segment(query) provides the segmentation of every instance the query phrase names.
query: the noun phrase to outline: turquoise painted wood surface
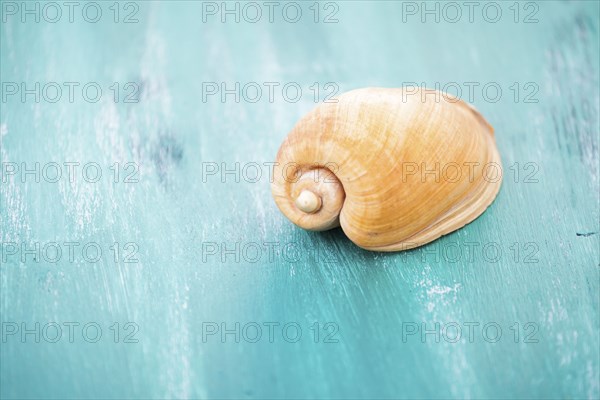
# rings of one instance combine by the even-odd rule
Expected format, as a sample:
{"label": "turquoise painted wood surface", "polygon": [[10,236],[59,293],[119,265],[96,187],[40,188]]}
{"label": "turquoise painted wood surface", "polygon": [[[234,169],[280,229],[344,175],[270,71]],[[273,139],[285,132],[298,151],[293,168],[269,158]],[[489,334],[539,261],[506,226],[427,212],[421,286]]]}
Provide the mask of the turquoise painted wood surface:
{"label": "turquoise painted wood surface", "polygon": [[[15,398],[599,398],[599,392],[599,88],[599,7],[597,1],[478,3],[472,14],[461,2],[457,10],[436,2],[299,2],[297,7],[281,1],[269,16],[269,5],[186,1],[79,4],[72,12],[60,3],[61,17],[46,3],[3,2],[0,36],[2,96],[0,122],[2,174],[0,201],[2,256],[0,271],[0,397]],[[492,122],[503,161],[504,184],[494,204],[474,223],[422,248],[395,254],[365,252],[348,241],[340,230],[314,234],[297,229],[279,213],[270,197],[268,167],[284,137],[300,116],[329,95],[365,86],[397,87],[411,83],[439,86],[473,103]]]}

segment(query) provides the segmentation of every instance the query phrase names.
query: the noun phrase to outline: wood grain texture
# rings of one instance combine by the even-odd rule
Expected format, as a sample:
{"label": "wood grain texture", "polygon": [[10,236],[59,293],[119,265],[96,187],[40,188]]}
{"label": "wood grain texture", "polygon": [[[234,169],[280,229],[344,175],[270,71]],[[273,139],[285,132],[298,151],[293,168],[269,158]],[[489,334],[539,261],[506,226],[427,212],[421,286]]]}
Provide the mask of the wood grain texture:
{"label": "wood grain texture", "polygon": [[[220,13],[202,22],[203,3],[194,1],[138,2],[137,24],[114,23],[110,3],[101,2],[104,17],[94,25],[83,20],[34,23],[9,15],[0,30],[2,96],[10,83],[98,82],[104,92],[97,104],[63,97],[56,103],[12,96],[0,104],[0,156],[4,169],[7,163],[97,162],[104,174],[98,183],[62,179],[55,183],[4,173],[0,189],[0,236],[4,250],[0,268],[0,314],[4,338],[0,344],[0,398],[596,398],[600,397],[599,116],[599,5],[594,1],[519,3],[519,23],[514,23],[513,2],[499,2],[503,15],[496,24],[484,20],[478,7],[473,23],[464,15],[458,23],[406,14],[407,2],[336,1],[338,23],[315,23],[310,2],[300,4],[304,14],[298,23],[288,23],[277,13],[273,24],[264,19],[257,23],[220,21]],[[324,96],[324,83],[335,82],[341,91],[370,86],[397,87],[409,82],[444,85],[457,81],[468,101],[468,82],[476,83],[472,102],[493,126],[504,166],[504,183],[494,204],[474,223],[422,248],[391,254],[362,251],[337,230],[316,234],[297,229],[279,213],[272,199],[265,164],[273,161],[279,145],[296,121],[315,105],[310,86],[317,82]],[[84,260],[79,249],[72,262],[65,253],[57,263],[10,251],[12,243],[29,247],[63,242],[96,243],[104,250],[98,263]],[[255,103],[216,95],[203,99],[203,82],[260,83],[264,96]],[[12,327],[33,329],[36,324],[79,322],[72,344],[64,324],[61,340],[50,344],[51,330],[36,343],[34,335],[7,335]],[[211,322],[232,328],[254,322],[263,327],[263,337],[255,343],[229,335],[202,336]],[[115,102],[109,87],[113,84],[133,82],[141,86],[134,103]],[[138,183],[113,183],[113,163],[139,165]],[[286,82],[298,82],[304,93],[298,102],[285,101],[280,89]],[[92,321],[102,328],[104,336],[96,343],[87,343],[80,329]],[[282,337],[281,326],[297,322],[303,335],[295,344]],[[263,176],[253,184],[240,170],[248,163],[260,163]],[[480,91],[490,81],[502,87],[502,97],[494,103]],[[239,176],[206,175],[207,168],[233,168],[240,162]],[[124,343],[124,324],[129,321],[139,326],[135,343]],[[124,263],[124,243],[136,243],[138,263]],[[493,322],[503,330],[496,343],[494,326],[484,338],[482,327]],[[272,103],[263,82],[279,82]],[[280,323],[271,342],[264,323]],[[333,331],[337,343],[325,343],[325,323]],[[433,331],[439,322],[440,341],[434,332],[421,337],[422,326]],[[454,324],[462,327],[461,339],[453,344]],[[116,263],[109,247],[116,242],[121,251]],[[536,8],[536,23],[521,23]],[[110,327],[120,322],[118,344]],[[320,19],[333,10],[320,3]],[[468,323],[479,323],[469,341]],[[320,324],[318,344],[311,327]],[[254,263],[256,246],[262,251]]]}

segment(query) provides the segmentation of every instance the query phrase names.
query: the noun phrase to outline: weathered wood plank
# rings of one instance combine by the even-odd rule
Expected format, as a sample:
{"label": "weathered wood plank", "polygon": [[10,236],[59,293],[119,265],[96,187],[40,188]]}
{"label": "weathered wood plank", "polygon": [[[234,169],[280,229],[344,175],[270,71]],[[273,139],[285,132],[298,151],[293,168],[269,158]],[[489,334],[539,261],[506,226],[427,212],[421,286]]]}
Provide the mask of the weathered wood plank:
{"label": "weathered wood plank", "polygon": [[[422,2],[380,2],[344,1],[319,4],[319,23],[314,22],[313,2],[299,3],[303,13],[297,24],[285,21],[278,7],[270,24],[266,7],[259,3],[263,18],[256,23],[221,19],[221,2],[136,2],[138,23],[115,23],[112,2],[99,3],[104,14],[98,23],[87,23],[78,13],[69,24],[65,8],[60,22],[23,22],[3,5],[0,64],[3,97],[0,115],[1,160],[5,179],[0,186],[0,233],[3,257],[0,269],[0,313],[4,337],[0,345],[0,397],[5,398],[500,398],[599,398],[599,288],[599,9],[597,1],[497,3],[503,15],[493,24],[495,5],[479,4],[470,23],[467,8],[459,3],[462,19],[452,24],[453,13],[442,3],[429,2],[426,7],[440,7],[439,24],[433,14],[422,15]],[[318,234],[298,230],[279,213],[269,195],[268,166],[290,127],[315,104],[311,87],[317,81],[321,99],[337,86],[340,92],[364,86],[399,86],[412,82],[438,85],[471,101],[493,123],[504,166],[503,189],[489,210],[472,224],[425,247],[398,254],[368,253],[351,244],[339,230]],[[74,183],[63,176],[56,184],[24,174],[7,175],[6,165],[80,162]],[[7,95],[10,83],[58,82],[64,91],[56,104],[43,97]],[[212,82],[232,88],[256,81],[264,93],[258,102],[206,94]],[[69,100],[63,82],[97,82],[103,91],[100,101]],[[57,263],[25,253],[19,248],[51,243],[61,243],[63,254]],[[96,162],[104,175],[94,184],[81,177],[83,164]],[[103,329],[98,343],[87,343],[81,328],[90,321]],[[202,334],[224,322],[230,330],[239,322],[241,337]],[[297,83],[303,89],[299,102],[286,101],[281,90],[286,83]],[[65,325],[56,344],[50,323],[78,322],[72,343]],[[102,248],[101,260],[89,263],[80,250],[91,242]],[[303,334],[296,344],[281,334],[284,323],[298,324]],[[40,323],[40,344],[32,333],[21,339],[21,322],[29,329]],[[120,3],[119,21],[135,9]],[[262,327],[262,337],[253,344],[254,322]],[[264,82],[277,82],[271,102]],[[71,261],[65,242],[79,243]],[[135,326],[137,343],[124,342]],[[110,87],[116,81],[120,90],[118,103]],[[268,323],[279,323],[270,342]],[[338,23],[321,23],[333,11]],[[215,3],[219,11],[202,19]],[[223,168],[236,169],[240,172],[221,175]],[[114,162],[119,162],[119,178],[115,181]],[[257,164],[262,175],[252,183]],[[136,182],[123,183],[131,171]],[[453,343],[457,325],[462,337]],[[497,343],[495,327],[503,329]],[[503,90],[496,102],[494,88]],[[437,331],[423,336],[422,328]],[[120,250],[115,263],[114,243]]]}

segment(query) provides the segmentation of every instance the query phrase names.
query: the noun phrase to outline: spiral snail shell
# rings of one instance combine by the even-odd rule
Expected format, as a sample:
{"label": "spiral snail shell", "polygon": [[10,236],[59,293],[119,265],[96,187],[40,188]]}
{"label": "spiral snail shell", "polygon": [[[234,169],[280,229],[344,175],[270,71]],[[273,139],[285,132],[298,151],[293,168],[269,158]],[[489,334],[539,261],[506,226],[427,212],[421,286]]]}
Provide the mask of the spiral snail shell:
{"label": "spiral snail shell", "polygon": [[321,103],[297,123],[282,144],[277,155],[271,189],[275,202],[283,214],[295,224],[307,230],[321,231],[341,226],[348,238],[364,249],[378,251],[400,251],[423,245],[466,225],[483,213],[497,195],[502,179],[500,158],[493,135],[493,129],[475,109],[463,101],[442,92],[425,89],[416,90],[379,88],[364,88],[341,94],[335,103]]}

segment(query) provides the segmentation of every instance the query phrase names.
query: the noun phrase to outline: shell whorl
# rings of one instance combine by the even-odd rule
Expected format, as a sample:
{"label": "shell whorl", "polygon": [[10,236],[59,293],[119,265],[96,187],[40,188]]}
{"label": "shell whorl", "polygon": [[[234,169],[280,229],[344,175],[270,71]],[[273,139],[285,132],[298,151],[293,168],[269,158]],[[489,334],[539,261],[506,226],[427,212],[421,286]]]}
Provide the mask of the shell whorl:
{"label": "shell whorl", "polygon": [[344,188],[333,172],[324,166],[312,165],[312,166],[290,163],[281,168],[282,175],[278,185],[273,185],[273,193],[285,215],[297,225],[307,230],[320,231],[331,229],[339,226],[339,217],[345,198]]}
{"label": "shell whorl", "polygon": [[[341,225],[346,235],[357,245],[369,250],[396,251],[419,246],[461,227],[475,219],[491,204],[499,189],[501,180],[490,182],[466,170],[476,164],[500,163],[491,127],[477,111],[466,103],[445,94],[440,102],[418,96],[407,97],[402,89],[366,88],[341,94],[337,103],[322,103],[298,122],[281,146],[277,155],[272,191],[277,207],[296,225],[309,230],[327,230]],[[455,163],[462,177],[453,181],[425,180],[419,175],[406,174],[405,166],[424,165],[426,169]]]}

